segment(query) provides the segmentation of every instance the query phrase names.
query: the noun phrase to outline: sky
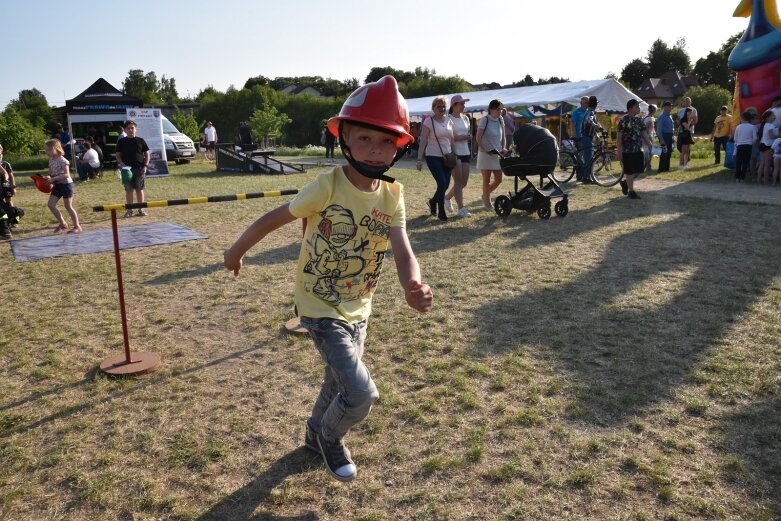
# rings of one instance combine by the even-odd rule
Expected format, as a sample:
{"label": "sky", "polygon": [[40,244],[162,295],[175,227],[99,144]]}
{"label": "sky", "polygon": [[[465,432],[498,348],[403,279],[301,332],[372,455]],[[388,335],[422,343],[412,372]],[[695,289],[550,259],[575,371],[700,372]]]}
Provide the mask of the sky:
{"label": "sky", "polygon": [[732,17],[739,0],[656,0],[644,4],[613,0],[447,0],[397,1],[375,0],[276,0],[134,0],[129,2],[67,3],[42,0],[3,0],[0,15],[3,35],[0,54],[4,71],[0,85],[0,110],[24,89],[38,88],[52,105],[61,106],[102,77],[119,89],[132,68],[175,79],[178,95],[194,97],[209,85],[222,92],[232,85],[240,89],[249,77],[316,76],[341,80],[356,78],[361,84],[372,68],[387,66],[407,71],[424,66],[443,76],[457,75],[473,84],[497,82],[503,85],[523,79],[527,73],[536,79],[559,75],[572,81],[602,79],[610,72],[619,73],[631,59],[644,58],[657,37],[672,47],[683,36],[692,63],[718,49],[731,35],[745,30],[749,19]]}

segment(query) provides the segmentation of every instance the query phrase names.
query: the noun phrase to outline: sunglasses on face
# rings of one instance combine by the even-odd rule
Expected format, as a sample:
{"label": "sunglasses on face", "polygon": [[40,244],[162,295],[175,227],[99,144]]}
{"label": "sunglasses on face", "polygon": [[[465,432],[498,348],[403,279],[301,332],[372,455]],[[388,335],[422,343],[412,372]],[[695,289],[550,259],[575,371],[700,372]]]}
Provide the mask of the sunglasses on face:
{"label": "sunglasses on face", "polygon": [[443,105],[438,105],[434,107],[437,109],[443,109],[447,108]]}

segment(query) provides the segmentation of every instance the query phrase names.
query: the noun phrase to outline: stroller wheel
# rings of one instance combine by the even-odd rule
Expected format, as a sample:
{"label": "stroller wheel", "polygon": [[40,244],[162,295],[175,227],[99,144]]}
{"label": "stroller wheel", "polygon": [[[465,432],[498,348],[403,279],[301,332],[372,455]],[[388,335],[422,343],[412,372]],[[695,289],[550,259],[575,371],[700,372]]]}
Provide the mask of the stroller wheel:
{"label": "stroller wheel", "polygon": [[562,217],[566,216],[568,213],[568,205],[567,201],[562,200],[562,201],[557,202],[554,207],[555,212],[557,216]]}
{"label": "stroller wheel", "polygon": [[545,205],[547,206],[540,207],[537,211],[538,216],[542,219],[546,220],[550,218],[551,214],[551,209],[550,205]]}
{"label": "stroller wheel", "polygon": [[502,195],[496,198],[494,202],[494,207],[496,214],[500,217],[504,218],[510,215],[512,208],[511,202],[508,196]]}

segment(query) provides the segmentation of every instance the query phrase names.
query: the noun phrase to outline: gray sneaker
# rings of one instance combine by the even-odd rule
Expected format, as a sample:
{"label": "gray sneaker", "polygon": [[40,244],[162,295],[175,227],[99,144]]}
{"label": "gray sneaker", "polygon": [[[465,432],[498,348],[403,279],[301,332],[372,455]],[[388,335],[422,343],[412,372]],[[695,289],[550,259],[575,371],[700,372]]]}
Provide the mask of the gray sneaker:
{"label": "gray sneaker", "polygon": [[148,215],[146,211],[143,208],[138,210],[138,216],[146,216]]}
{"label": "gray sneaker", "polygon": [[133,216],[133,211],[131,209],[127,209],[124,215],[125,219]]}
{"label": "gray sneaker", "polygon": [[316,438],[322,454],[328,472],[336,479],[343,482],[348,482],[353,480],[357,474],[357,468],[351,457],[349,449],[344,445],[342,440],[335,442],[328,442],[319,432]]}

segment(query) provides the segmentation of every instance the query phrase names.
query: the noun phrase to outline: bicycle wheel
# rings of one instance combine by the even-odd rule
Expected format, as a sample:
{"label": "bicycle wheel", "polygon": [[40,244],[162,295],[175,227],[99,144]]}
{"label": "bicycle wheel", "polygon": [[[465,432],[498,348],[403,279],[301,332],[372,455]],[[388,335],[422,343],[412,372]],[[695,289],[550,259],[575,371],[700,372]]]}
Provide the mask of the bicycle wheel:
{"label": "bicycle wheel", "polygon": [[623,177],[622,165],[615,157],[615,153],[611,151],[600,151],[596,152],[592,166],[593,179],[599,186],[610,187],[618,183]]}
{"label": "bicycle wheel", "polygon": [[560,151],[559,154],[558,163],[552,174],[554,180],[559,183],[566,183],[572,178],[575,173],[577,166],[577,159],[573,153],[566,151]]}

